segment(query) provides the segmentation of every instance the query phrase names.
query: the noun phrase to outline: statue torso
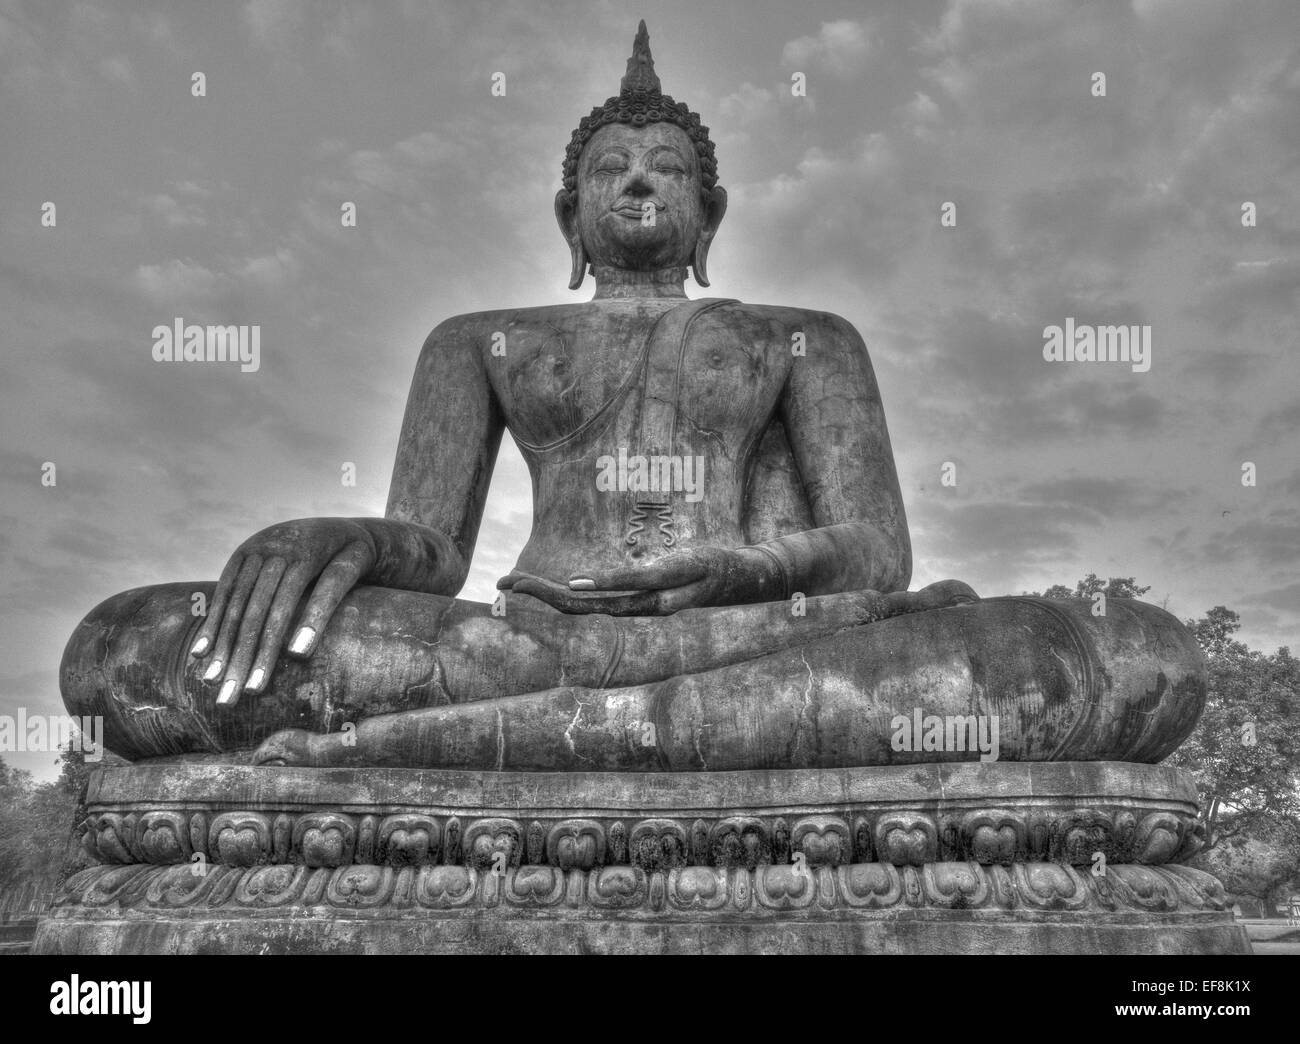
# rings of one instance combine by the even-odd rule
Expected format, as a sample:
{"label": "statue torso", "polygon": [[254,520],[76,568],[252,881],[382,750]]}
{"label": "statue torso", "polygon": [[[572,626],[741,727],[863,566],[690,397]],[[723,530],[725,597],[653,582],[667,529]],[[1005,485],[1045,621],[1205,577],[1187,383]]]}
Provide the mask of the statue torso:
{"label": "statue torso", "polygon": [[[646,343],[656,322],[683,299],[634,299],[488,313],[480,316],[480,348],[495,396],[529,466],[534,488],[534,527],[518,568],[557,579],[593,565],[610,565],[697,544],[736,547],[748,542],[747,510],[756,485],[753,473],[792,364],[791,337],[809,313],[797,310],[728,303],[697,316],[683,337]],[[647,479],[670,478],[668,490],[637,490]]]}

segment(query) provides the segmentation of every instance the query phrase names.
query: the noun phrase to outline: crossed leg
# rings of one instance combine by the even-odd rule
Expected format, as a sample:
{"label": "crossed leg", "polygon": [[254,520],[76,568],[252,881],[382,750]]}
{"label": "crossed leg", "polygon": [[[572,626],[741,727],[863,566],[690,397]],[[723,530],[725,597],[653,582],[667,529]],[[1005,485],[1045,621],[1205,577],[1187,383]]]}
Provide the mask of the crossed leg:
{"label": "crossed leg", "polygon": [[915,593],[858,592],[808,599],[804,615],[795,615],[787,602],[690,610],[667,617],[627,618],[564,614],[526,595],[508,594],[505,616],[494,616],[490,606],[442,596],[360,586],[344,599],[310,659],[281,655],[266,689],[233,705],[217,705],[215,686],[202,680],[202,662],[187,655],[201,620],[190,613],[195,593],[213,596],[211,582],[160,585],[124,592],[103,602],[82,621],[67,645],[61,669],[61,690],[70,713],[104,717],[106,746],[128,759],[250,750],[278,730],[295,728],[313,732],[337,732],[375,716],[517,696],[573,685],[597,690],[646,684],[748,660],[904,612],[916,611],[973,595],[965,585],[940,585]]}
{"label": "crossed leg", "polygon": [[[1204,666],[1195,643],[1176,619],[1153,605],[1115,600],[1106,618],[1094,619],[1086,602],[1004,597],[977,603],[959,595],[940,608],[837,629],[771,650],[776,628],[757,644],[772,651],[708,669],[648,681],[606,673],[603,685],[591,686],[592,663],[568,684],[522,694],[371,717],[346,736],[291,730],[271,736],[254,755],[257,763],[537,771],[685,771],[857,766],[965,760],[1159,760],[1186,738],[1204,701]],[[962,746],[922,743],[895,744],[899,719],[960,723]],[[660,642],[686,639],[672,624],[675,618],[628,618],[630,627],[648,627]],[[992,724],[993,747],[981,750],[967,727],[978,720]],[[846,613],[854,594],[827,596],[826,611]],[[755,628],[763,621],[762,607],[745,607]]]}

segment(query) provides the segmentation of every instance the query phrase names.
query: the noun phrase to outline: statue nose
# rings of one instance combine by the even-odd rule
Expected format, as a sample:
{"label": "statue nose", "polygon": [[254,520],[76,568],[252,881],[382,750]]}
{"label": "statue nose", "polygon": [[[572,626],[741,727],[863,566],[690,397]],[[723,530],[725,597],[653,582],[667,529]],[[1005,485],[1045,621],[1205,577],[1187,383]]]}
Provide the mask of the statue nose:
{"label": "statue nose", "polygon": [[644,171],[638,169],[633,171],[625,187],[625,192],[630,195],[637,196],[649,195],[654,189]]}

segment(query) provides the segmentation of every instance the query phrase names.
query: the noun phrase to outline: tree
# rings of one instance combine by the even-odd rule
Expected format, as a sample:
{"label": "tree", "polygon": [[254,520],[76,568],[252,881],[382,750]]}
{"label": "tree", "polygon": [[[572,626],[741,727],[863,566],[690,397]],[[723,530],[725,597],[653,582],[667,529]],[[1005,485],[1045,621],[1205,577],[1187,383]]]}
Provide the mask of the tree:
{"label": "tree", "polygon": [[1244,655],[1249,651],[1246,646],[1231,637],[1240,628],[1239,614],[1223,606],[1216,606],[1208,611],[1205,617],[1199,620],[1185,621],[1207,657],[1235,654]]}
{"label": "tree", "polygon": [[85,817],[84,797],[86,781],[93,767],[86,764],[84,754],[74,743],[60,753],[61,775],[56,781],[35,785],[30,773],[12,768],[0,760],[0,896],[30,887],[43,895],[84,862],[79,843]]}
{"label": "tree", "polygon": [[1192,864],[1216,876],[1231,895],[1256,899],[1262,907],[1265,916],[1277,917],[1277,903],[1285,900],[1300,879],[1300,828],[1294,820],[1284,820],[1266,826],[1259,836],[1239,834],[1196,856]]}
{"label": "tree", "polygon": [[66,810],[66,827],[61,830],[61,836],[64,843],[64,856],[59,877],[63,879],[87,865],[88,858],[81,845],[86,829],[87,810],[85,802],[89,778],[95,766],[86,762],[84,751],[74,743],[70,745],[60,753],[61,773],[58,783],[62,805]]}
{"label": "tree", "polygon": [[32,788],[31,773],[8,766],[0,757],[0,893],[16,887],[25,880],[28,862],[28,840],[31,830],[31,821],[28,800]]}
{"label": "tree", "polygon": [[1191,771],[1201,791],[1201,819],[1205,828],[1207,850],[1236,837],[1259,836],[1285,819],[1300,816],[1300,795],[1297,791],[1297,771],[1300,767],[1300,664],[1284,646],[1271,656],[1253,650],[1232,637],[1240,626],[1237,613],[1218,605],[1200,619],[1186,622],[1207,656],[1208,684],[1206,708],[1194,733],[1168,760]]}
{"label": "tree", "polygon": [[1085,578],[1077,582],[1073,590],[1063,585],[1057,584],[1050,587],[1040,594],[1036,592],[1028,592],[1028,596],[1055,599],[1081,598],[1091,600],[1100,592],[1108,599],[1115,598],[1139,599],[1150,590],[1150,586],[1138,586],[1134,577],[1113,577],[1104,582],[1093,573],[1089,573]]}

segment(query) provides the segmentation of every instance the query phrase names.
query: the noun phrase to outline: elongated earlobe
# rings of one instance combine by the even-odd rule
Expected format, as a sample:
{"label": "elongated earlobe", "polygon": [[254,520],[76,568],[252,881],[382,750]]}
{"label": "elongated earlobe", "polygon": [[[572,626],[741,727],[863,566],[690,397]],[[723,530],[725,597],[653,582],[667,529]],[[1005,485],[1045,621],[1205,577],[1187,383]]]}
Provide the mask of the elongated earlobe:
{"label": "elongated earlobe", "polygon": [[580,287],[585,277],[587,266],[587,259],[578,229],[577,222],[575,194],[562,189],[555,196],[555,214],[562,233],[570,248],[572,265],[569,288],[575,290]]}
{"label": "elongated earlobe", "polygon": [[705,221],[695,245],[692,264],[694,279],[702,287],[710,286],[707,274],[707,257],[709,248],[727,208],[727,193],[721,186],[717,186],[708,193],[708,200],[705,206]]}

